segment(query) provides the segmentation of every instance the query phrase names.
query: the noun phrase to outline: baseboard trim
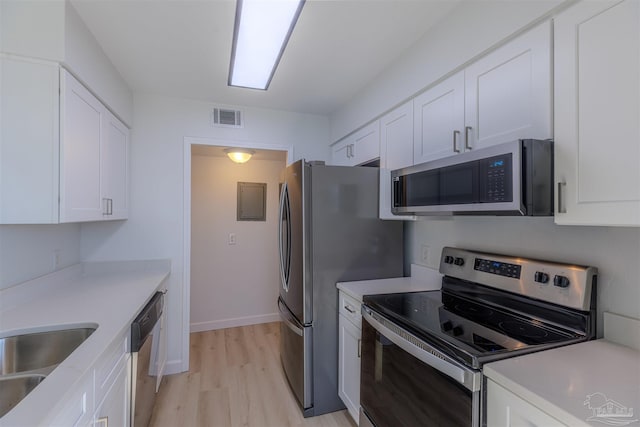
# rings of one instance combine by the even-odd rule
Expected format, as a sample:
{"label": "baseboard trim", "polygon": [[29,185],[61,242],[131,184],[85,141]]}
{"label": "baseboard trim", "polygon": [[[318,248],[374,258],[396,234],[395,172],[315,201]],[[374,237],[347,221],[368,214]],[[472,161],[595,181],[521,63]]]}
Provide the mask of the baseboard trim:
{"label": "baseboard trim", "polygon": [[214,321],[193,323],[190,324],[190,333],[222,329],[234,327],[245,326],[257,324],[275,322],[280,320],[280,316],[279,313],[272,313],[270,314],[260,315],[235,318],[218,320]]}

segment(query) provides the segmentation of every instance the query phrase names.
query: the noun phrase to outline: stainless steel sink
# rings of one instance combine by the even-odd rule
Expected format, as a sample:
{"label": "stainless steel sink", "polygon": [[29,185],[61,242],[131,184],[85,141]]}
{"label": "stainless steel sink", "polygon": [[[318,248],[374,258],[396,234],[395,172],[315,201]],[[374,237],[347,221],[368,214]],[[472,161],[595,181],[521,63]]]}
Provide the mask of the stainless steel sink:
{"label": "stainless steel sink", "polygon": [[16,405],[40,383],[45,379],[45,375],[22,375],[5,378],[0,377],[0,418],[3,416]]}
{"label": "stainless steel sink", "polygon": [[17,335],[0,338],[0,418],[8,412],[33,390],[50,373],[97,329],[93,327],[78,327],[80,328],[65,329]]}
{"label": "stainless steel sink", "polygon": [[95,331],[95,328],[75,328],[37,333],[26,334],[0,338],[0,375],[6,375],[27,372],[55,366],[59,364],[66,358]]}

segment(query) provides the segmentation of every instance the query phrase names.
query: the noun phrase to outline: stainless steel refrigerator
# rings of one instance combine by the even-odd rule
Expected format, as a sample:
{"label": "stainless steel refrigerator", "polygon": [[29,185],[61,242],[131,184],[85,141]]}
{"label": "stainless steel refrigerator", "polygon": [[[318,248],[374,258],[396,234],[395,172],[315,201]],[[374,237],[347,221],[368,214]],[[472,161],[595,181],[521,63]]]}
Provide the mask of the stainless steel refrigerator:
{"label": "stainless steel refrigerator", "polygon": [[281,319],[281,362],[288,381],[306,417],[343,409],[344,405],[338,395],[338,303],[337,282],[403,276],[403,226],[401,221],[385,221],[378,219],[378,168],[329,166],[319,163],[300,160],[287,167],[281,177],[279,240],[281,287],[278,302]]}

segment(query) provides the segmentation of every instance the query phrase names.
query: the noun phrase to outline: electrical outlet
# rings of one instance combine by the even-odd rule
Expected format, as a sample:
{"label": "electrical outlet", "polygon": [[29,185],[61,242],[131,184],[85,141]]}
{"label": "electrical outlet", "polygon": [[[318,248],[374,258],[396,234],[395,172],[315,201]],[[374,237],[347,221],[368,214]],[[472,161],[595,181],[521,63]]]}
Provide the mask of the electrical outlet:
{"label": "electrical outlet", "polygon": [[428,245],[422,245],[421,248],[421,255],[420,259],[422,264],[426,266],[430,265],[429,264],[430,252],[430,246]]}
{"label": "electrical outlet", "polygon": [[235,245],[236,243],[236,234],[234,233],[229,233],[228,238],[228,244],[231,245]]}

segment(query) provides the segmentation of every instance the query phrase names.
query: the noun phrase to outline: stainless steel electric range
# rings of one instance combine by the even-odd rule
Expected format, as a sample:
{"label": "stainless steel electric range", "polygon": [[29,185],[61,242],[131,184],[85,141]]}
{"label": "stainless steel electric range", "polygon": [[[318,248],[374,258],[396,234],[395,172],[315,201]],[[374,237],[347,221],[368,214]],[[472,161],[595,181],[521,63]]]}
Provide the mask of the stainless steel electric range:
{"label": "stainless steel electric range", "polygon": [[444,275],[440,291],[365,296],[363,308],[360,426],[390,427],[403,426],[480,426],[485,424],[482,365],[488,362],[588,340],[595,337],[597,268],[477,252],[448,247],[443,249],[439,271]]}

